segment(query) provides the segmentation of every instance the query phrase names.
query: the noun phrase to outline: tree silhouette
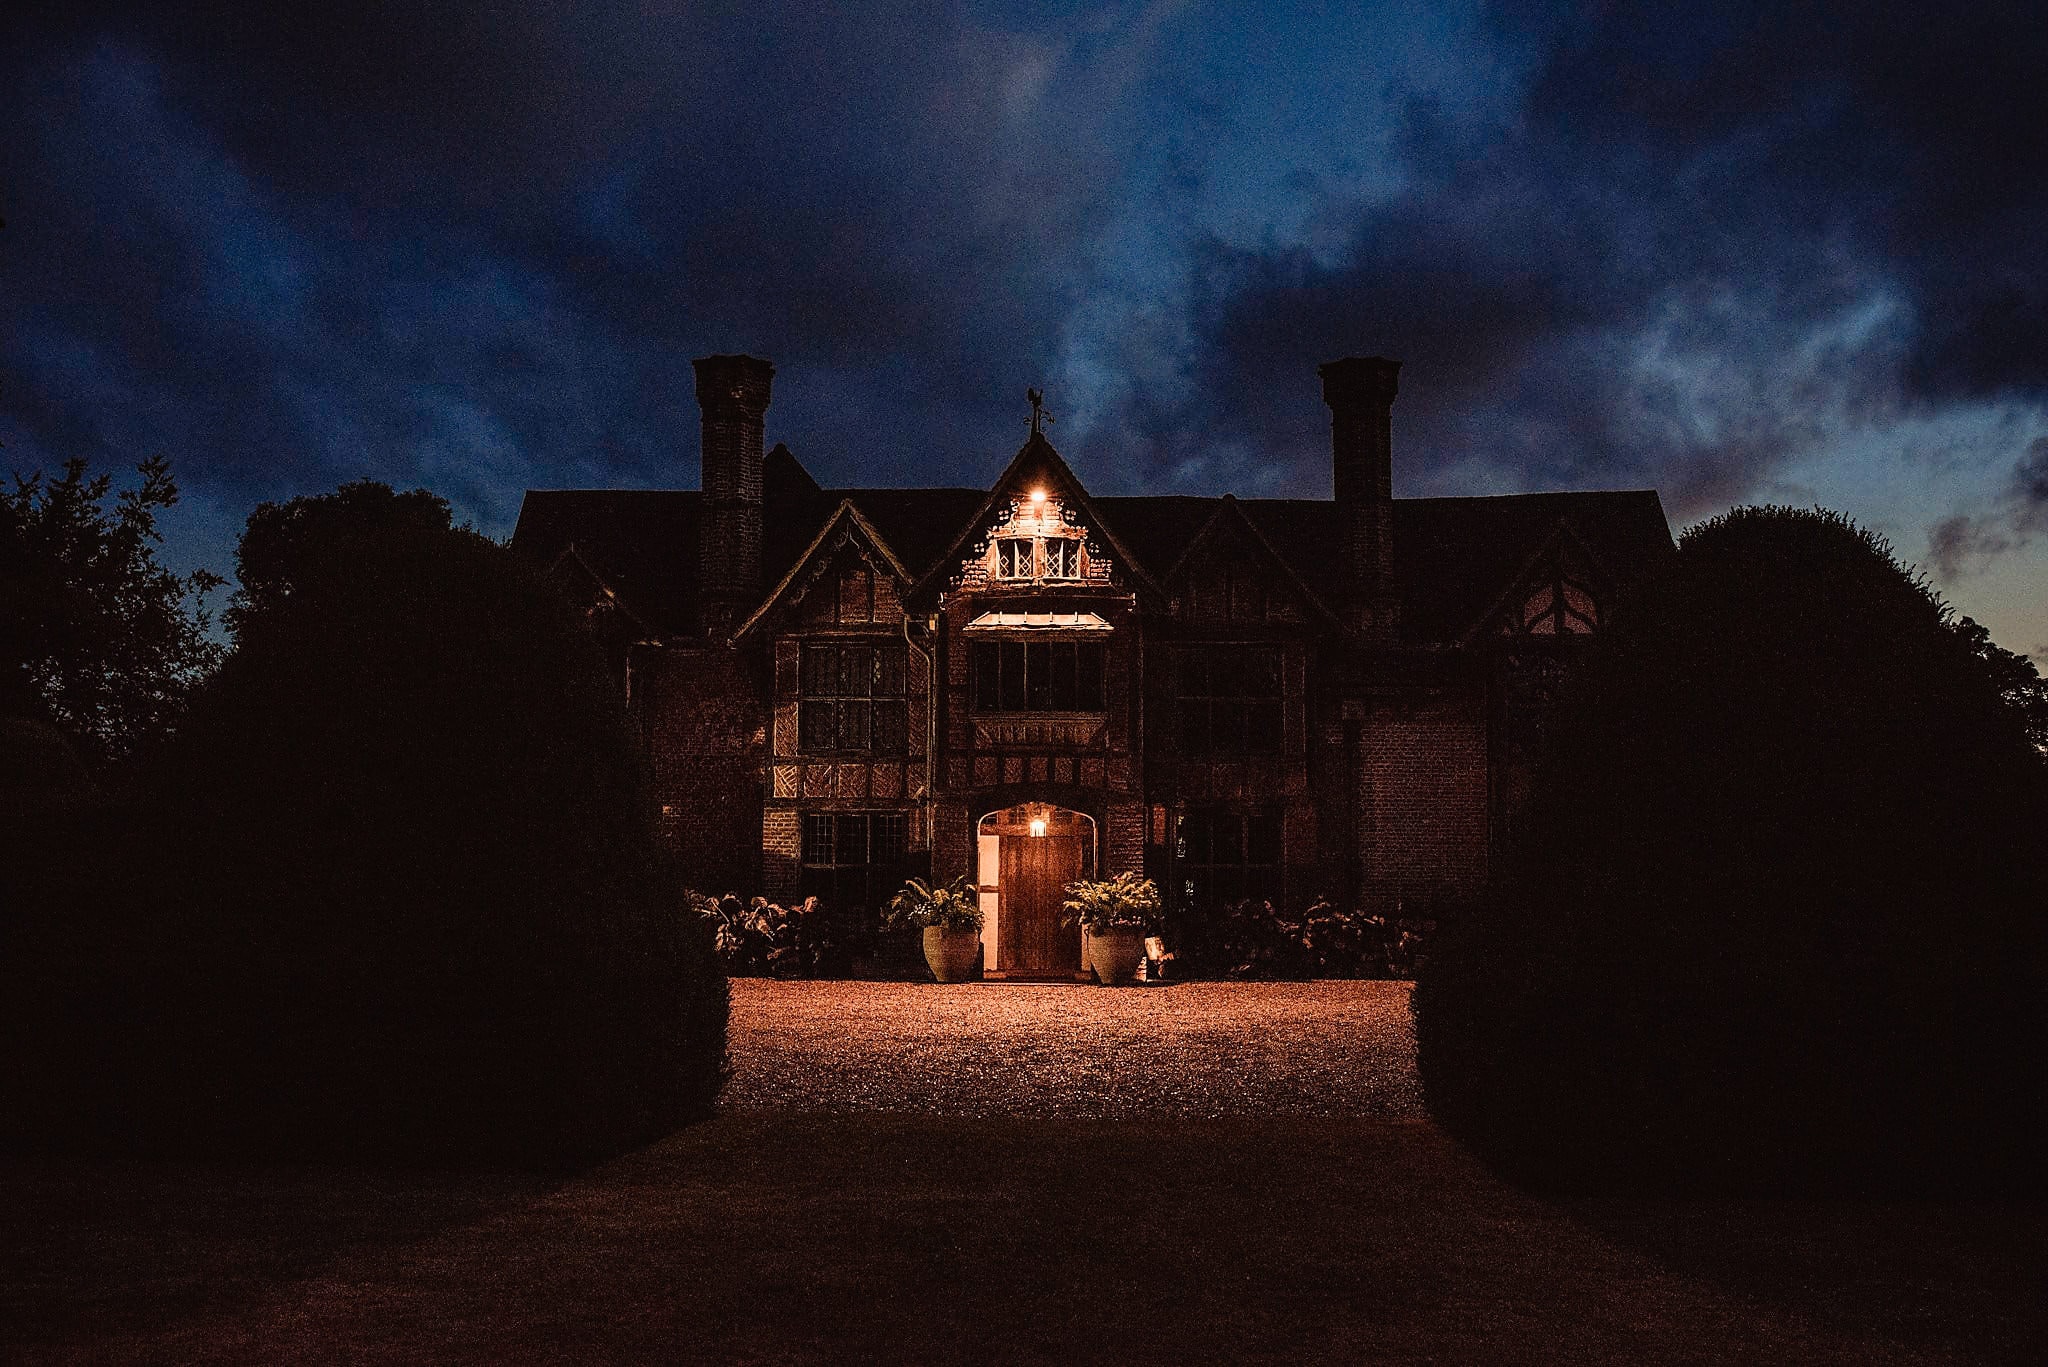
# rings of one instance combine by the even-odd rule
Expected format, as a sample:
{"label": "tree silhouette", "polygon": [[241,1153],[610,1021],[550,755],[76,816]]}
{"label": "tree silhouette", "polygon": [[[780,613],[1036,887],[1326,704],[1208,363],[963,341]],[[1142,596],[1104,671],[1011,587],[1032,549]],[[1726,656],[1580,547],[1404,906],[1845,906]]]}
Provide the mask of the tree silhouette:
{"label": "tree silhouette", "polygon": [[178,858],[190,895],[178,911],[192,954],[185,980],[198,995],[169,1013],[189,1027],[199,1130],[214,1140],[292,1152],[520,1161],[578,1159],[640,1143],[707,1109],[722,1077],[726,998],[707,933],[667,885],[642,758],[619,696],[574,612],[542,576],[476,532],[451,527],[440,499],[360,484],[258,511],[241,550],[250,579],[237,614],[237,648],[198,697],[159,778],[168,803],[185,813]]}
{"label": "tree silhouette", "polygon": [[345,484],[330,494],[296,497],[282,503],[263,502],[253,510],[237,550],[236,565],[239,586],[224,619],[237,636],[250,617],[281,606],[296,592],[332,593],[347,584],[366,562],[410,532],[429,537],[454,530],[448,501],[422,488],[401,494],[381,483],[367,479]]}
{"label": "tree silhouette", "polygon": [[119,492],[108,507],[112,476],[89,477],[85,460],[69,460],[55,477],[15,475],[11,488],[0,488],[0,713],[54,722],[96,771],[118,766],[169,733],[194,687],[219,661],[220,645],[210,637],[203,596],[224,582],[208,570],[179,577],[158,563],[156,516],[179,498],[168,464],[160,455],[141,462],[139,484]]}
{"label": "tree silhouette", "polygon": [[2048,680],[2044,680],[2031,659],[2001,647],[1991,640],[1988,629],[1966,615],[1952,622],[1951,628],[1980,661],[1990,682],[2022,721],[2030,741],[2044,759],[2048,761]]}
{"label": "tree silhouette", "polygon": [[1917,1186],[2039,1179],[2038,1111],[2048,1079],[2047,782],[2017,718],[1940,602],[1877,538],[1833,513],[1744,508],[1687,532],[1669,574],[1616,614],[1562,705],[1517,847],[1485,907],[1446,930],[1414,994],[1420,1066],[1432,1110],[1501,1167],[1542,1183],[1786,1188],[1855,1182]]}

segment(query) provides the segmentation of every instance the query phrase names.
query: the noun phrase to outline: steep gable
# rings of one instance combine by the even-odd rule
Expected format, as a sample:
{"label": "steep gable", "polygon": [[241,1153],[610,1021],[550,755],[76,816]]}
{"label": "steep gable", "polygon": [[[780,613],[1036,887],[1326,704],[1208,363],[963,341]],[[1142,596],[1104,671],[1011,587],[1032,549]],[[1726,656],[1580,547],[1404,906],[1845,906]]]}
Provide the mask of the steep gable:
{"label": "steep gable", "polygon": [[1157,583],[1112,530],[1080,482],[1049,442],[1035,432],[1003,471],[977,509],[960,528],[912,591],[913,600],[923,605],[947,590],[982,582],[977,576],[1001,577],[1002,569],[994,559],[1007,527],[1021,527],[1021,519],[1034,519],[1033,533],[1041,540],[1056,532],[1073,534],[1100,583],[1160,600]]}
{"label": "steep gable", "polygon": [[687,635],[698,630],[696,591],[700,496],[697,491],[619,490],[528,490],[512,538],[512,549],[542,567],[553,567],[573,544],[581,564],[656,635]]}
{"label": "steep gable", "polygon": [[1234,496],[1224,495],[1200,530],[1185,545],[1162,581],[1172,612],[1184,619],[1208,624],[1255,627],[1314,624],[1320,627],[1338,626],[1337,617],[1248,517]]}
{"label": "steep gable", "polygon": [[845,497],[756,610],[743,622],[732,638],[735,644],[778,621],[794,618],[809,626],[837,626],[886,624],[901,620],[901,594],[911,583],[911,575],[884,538],[850,498]]}
{"label": "steep gable", "polygon": [[1611,577],[1568,520],[1560,520],[1507,584],[1495,604],[1468,628],[1465,640],[1491,635],[1506,637],[1558,637],[1593,634],[1602,624]]}

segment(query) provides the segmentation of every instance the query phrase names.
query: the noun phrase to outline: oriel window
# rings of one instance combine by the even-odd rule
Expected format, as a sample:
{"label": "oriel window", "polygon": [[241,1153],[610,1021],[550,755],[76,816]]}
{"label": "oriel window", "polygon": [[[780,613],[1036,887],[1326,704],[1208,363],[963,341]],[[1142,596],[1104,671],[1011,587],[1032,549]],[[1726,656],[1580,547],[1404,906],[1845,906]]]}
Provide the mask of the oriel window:
{"label": "oriel window", "polygon": [[1105,647],[1101,641],[1044,641],[1006,640],[974,642],[972,649],[974,704],[979,711],[1021,711],[1096,712],[1105,709]]}

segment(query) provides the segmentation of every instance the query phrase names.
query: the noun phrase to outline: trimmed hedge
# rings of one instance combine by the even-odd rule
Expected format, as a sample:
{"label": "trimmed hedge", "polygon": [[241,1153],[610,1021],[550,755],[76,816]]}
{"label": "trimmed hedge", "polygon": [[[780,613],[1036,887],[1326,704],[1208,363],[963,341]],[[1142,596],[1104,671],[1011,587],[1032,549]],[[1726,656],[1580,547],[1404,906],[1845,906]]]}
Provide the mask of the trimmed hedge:
{"label": "trimmed hedge", "polygon": [[1413,997],[1420,1063],[1428,1104],[1447,1127],[1509,1173],[1542,1186],[1786,1190],[1856,1187],[1942,1191],[2039,1183],[2039,1110],[2048,1087],[2048,798],[2039,761],[1935,598],[1876,538],[1831,513],[1746,508],[1688,532],[1670,574],[1614,619],[1563,704],[1517,848],[1492,897],[1446,924]]}
{"label": "trimmed hedge", "polygon": [[[515,1164],[580,1162],[631,1148],[709,1111],[723,1078],[727,988],[703,925],[674,915],[637,744],[588,635],[549,585],[484,538],[443,527],[379,527],[350,538],[346,572],[312,575],[241,620],[238,650],[200,695],[158,779],[161,810],[100,835],[121,847],[113,906],[44,935],[50,955],[74,959],[72,1000],[44,1003],[57,1016],[88,1014],[103,991],[123,990],[129,1029],[93,1032],[111,1094],[70,1108],[125,1130],[131,1143],[201,1152]],[[43,1111],[61,1128],[61,1088],[46,1084]],[[95,939],[105,940],[106,966],[89,963]]]}

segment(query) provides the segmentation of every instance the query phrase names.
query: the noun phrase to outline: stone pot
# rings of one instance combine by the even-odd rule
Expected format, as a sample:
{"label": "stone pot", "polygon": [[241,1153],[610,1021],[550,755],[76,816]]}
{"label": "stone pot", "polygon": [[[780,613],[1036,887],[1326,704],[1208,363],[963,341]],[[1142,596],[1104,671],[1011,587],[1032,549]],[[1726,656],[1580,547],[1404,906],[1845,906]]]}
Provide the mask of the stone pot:
{"label": "stone pot", "polygon": [[979,978],[983,956],[978,930],[971,928],[956,929],[930,925],[922,931],[924,956],[937,981],[943,983],[973,981]]}
{"label": "stone pot", "polygon": [[1089,958],[1098,981],[1104,986],[1117,986],[1131,982],[1144,955],[1142,934],[1139,930],[1113,929],[1089,936]]}

